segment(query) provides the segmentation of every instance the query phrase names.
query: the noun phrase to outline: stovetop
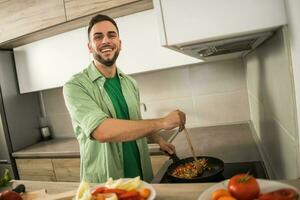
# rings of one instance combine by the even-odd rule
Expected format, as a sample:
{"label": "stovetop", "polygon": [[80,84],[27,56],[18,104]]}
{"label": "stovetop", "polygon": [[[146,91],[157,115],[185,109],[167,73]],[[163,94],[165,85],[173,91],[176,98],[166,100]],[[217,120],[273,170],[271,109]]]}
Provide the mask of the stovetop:
{"label": "stovetop", "polygon": [[[269,178],[265,169],[263,162],[259,161],[253,161],[249,162],[245,162],[225,163],[224,166],[224,171],[220,174],[212,179],[210,179],[200,182],[219,182],[230,178],[235,175],[239,173],[248,173],[252,175],[256,178],[258,178],[269,179]],[[170,179],[166,172],[168,168],[172,163],[171,159],[163,165],[154,178],[151,183],[175,183],[174,181]]]}

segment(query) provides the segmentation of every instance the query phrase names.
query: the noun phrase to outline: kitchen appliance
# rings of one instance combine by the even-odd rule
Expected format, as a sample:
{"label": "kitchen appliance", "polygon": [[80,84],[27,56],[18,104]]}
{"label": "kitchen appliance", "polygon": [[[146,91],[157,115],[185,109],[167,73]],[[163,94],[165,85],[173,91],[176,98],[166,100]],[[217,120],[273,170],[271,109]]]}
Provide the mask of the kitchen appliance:
{"label": "kitchen appliance", "polygon": [[[267,173],[264,165],[263,162],[259,161],[251,161],[247,162],[224,163],[224,170],[216,176],[214,176],[209,179],[200,179],[194,182],[219,182],[230,178],[235,175],[239,173],[248,173],[252,175],[257,178],[268,179],[269,179],[269,177]],[[184,183],[184,181],[176,180],[173,179],[169,176],[167,171],[169,167],[172,163],[171,159],[167,161],[164,164],[157,173],[151,183]]]}
{"label": "kitchen appliance", "polygon": [[274,34],[271,32],[263,32],[259,33],[230,38],[225,39],[206,42],[196,43],[181,45],[175,45],[177,50],[178,49],[188,55],[208,61],[211,60],[217,61],[216,60],[230,59],[244,56],[251,51],[257,47],[267,39]]}
{"label": "kitchen appliance", "polygon": [[244,56],[249,51],[255,48],[267,38],[271,36],[274,31],[287,24],[287,20],[284,0],[233,0],[229,1],[225,0],[212,0],[208,1],[200,0],[153,0],[154,8],[158,21],[160,33],[161,45],[174,50],[200,59],[206,61],[211,61],[235,58]]}
{"label": "kitchen appliance", "polygon": [[46,141],[51,139],[51,135],[50,128],[47,126],[43,127],[41,127],[40,130],[41,132],[42,140]]}
{"label": "kitchen appliance", "polygon": [[37,93],[20,94],[17,81],[13,51],[9,50],[0,50],[0,174],[3,174],[4,169],[9,169],[13,178],[18,179],[18,175],[15,161],[12,156],[12,152],[14,152],[33,144],[37,143],[41,138],[39,131],[39,125],[40,109],[38,95]]}

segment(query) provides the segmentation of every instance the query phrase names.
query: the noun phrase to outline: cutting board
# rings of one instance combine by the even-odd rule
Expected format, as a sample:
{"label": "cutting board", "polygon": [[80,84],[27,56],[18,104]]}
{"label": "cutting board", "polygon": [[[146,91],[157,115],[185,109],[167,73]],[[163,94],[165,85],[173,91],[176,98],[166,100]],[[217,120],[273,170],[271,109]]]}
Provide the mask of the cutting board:
{"label": "cutting board", "polygon": [[40,199],[47,200],[72,200],[76,193],[76,190],[69,191],[61,193],[55,194],[48,194],[45,188],[41,190],[27,192],[22,195],[23,200],[42,200]]}

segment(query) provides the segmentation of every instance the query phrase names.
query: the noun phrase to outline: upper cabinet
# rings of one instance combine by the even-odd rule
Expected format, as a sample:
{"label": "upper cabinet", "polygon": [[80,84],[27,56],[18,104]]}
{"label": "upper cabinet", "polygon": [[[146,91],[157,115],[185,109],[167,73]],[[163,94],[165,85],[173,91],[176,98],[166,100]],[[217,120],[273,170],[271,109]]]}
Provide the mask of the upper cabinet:
{"label": "upper cabinet", "polygon": [[108,15],[114,18],[131,14],[153,8],[153,4],[152,0],[48,0],[6,0],[0,2],[0,48],[14,48],[62,33],[86,26],[93,15],[100,13]]}
{"label": "upper cabinet", "polygon": [[286,18],[285,13],[284,0],[208,0],[210,1],[204,0],[154,0],[154,8],[156,11],[158,17],[161,30],[162,45],[173,45],[187,43],[194,41],[202,42],[229,37],[233,37],[238,35],[256,32],[281,26],[282,24],[286,24]]}
{"label": "upper cabinet", "polygon": [[[87,28],[85,27],[25,45],[14,49],[18,81],[21,93],[43,90],[52,88],[61,87],[73,74],[77,73],[86,67],[92,60],[87,47],[88,38],[87,37]],[[155,18],[154,9],[145,11],[122,17],[116,18],[120,33],[120,38],[122,42],[122,48],[116,65],[123,71],[128,74],[138,73],[200,62],[199,60],[168,49],[161,46],[159,38],[158,27]]]}
{"label": "upper cabinet", "polygon": [[120,32],[120,38],[122,42],[122,49],[118,59],[117,64],[125,73],[130,74],[138,73],[155,70],[190,64],[200,62],[199,59],[196,59],[166,48],[161,46],[160,42],[158,25],[155,17],[155,13],[153,9],[149,10],[122,17],[116,19]]}
{"label": "upper cabinet", "polygon": [[14,51],[17,75],[19,85],[20,93],[24,93],[43,90],[53,88],[60,87],[74,74],[80,71],[90,63],[90,59],[87,47],[88,38],[87,37],[87,28],[81,28],[48,38],[15,48]]}
{"label": "upper cabinet", "polygon": [[111,1],[103,0],[83,0],[85,1],[79,0],[64,0],[65,2],[66,14],[67,20],[71,20],[80,17],[98,12],[120,6],[130,3],[139,1],[141,0],[109,0]]}
{"label": "upper cabinet", "polygon": [[38,1],[30,0],[8,0],[6,1],[0,1],[0,9],[1,7],[0,16],[0,43],[37,31],[66,21],[64,9],[64,4],[63,0]]}

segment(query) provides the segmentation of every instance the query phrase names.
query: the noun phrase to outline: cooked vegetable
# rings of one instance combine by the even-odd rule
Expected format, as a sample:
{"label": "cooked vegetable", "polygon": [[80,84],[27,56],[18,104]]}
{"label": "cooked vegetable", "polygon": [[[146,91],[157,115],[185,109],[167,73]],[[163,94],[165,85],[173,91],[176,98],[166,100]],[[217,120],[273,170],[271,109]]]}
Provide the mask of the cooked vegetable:
{"label": "cooked vegetable", "polygon": [[77,189],[75,200],[91,200],[92,198],[92,196],[90,192],[90,186],[88,182],[82,181],[79,186],[78,191]]}
{"label": "cooked vegetable", "polygon": [[150,189],[146,188],[140,188],[142,189],[138,190],[139,194],[142,198],[147,199],[150,195],[151,192]]}
{"label": "cooked vegetable", "polygon": [[191,179],[197,176],[203,172],[207,167],[207,160],[205,159],[200,159],[196,162],[198,163],[195,163],[196,161],[183,164],[176,167],[171,174],[176,177],[188,179]]}
{"label": "cooked vegetable", "polygon": [[12,178],[11,177],[8,169],[5,169],[3,175],[0,179],[0,187],[5,186],[7,185]]}
{"label": "cooked vegetable", "polygon": [[237,200],[237,199],[231,196],[223,196],[219,198],[217,199],[219,200]]}
{"label": "cooked vegetable", "polygon": [[[114,199],[123,200],[146,200],[150,195],[151,191],[147,188],[142,186],[143,184],[141,183],[144,183],[140,180],[140,176],[132,179],[120,179],[116,180],[110,179],[104,184],[106,186],[101,186],[97,187],[91,192],[92,196],[91,200],[116,200]],[[116,196],[112,196],[113,193]]]}
{"label": "cooked vegetable", "polygon": [[104,193],[102,194],[97,194],[97,195],[92,197],[93,200],[118,200],[118,198],[116,194],[112,193]]}
{"label": "cooked vegetable", "polygon": [[129,191],[125,193],[119,195],[118,198],[119,200],[126,199],[138,199],[139,197],[139,192],[136,190],[131,190],[133,191]]}
{"label": "cooked vegetable", "polygon": [[212,194],[212,200],[217,200],[221,197],[226,196],[231,196],[229,192],[227,191],[229,190],[223,189],[219,189],[215,190]]}
{"label": "cooked vegetable", "polygon": [[285,188],[277,190],[268,193],[264,193],[260,195],[258,199],[261,200],[294,200],[298,199],[298,193],[294,190],[290,188]]}
{"label": "cooked vegetable", "polygon": [[90,193],[93,195],[97,195],[98,193],[102,193],[108,188],[100,186],[98,187],[97,187]]}
{"label": "cooked vegetable", "polygon": [[254,177],[249,175],[250,174],[237,174],[230,179],[228,185],[228,190],[232,196],[238,199],[239,200],[252,200],[258,197],[260,192],[260,189],[258,183]]}
{"label": "cooked vegetable", "polygon": [[139,176],[136,177],[131,179],[122,179],[112,180],[111,178],[105,183],[105,187],[109,188],[113,188],[122,189],[129,191],[135,189],[136,189],[140,186],[142,182]]}

